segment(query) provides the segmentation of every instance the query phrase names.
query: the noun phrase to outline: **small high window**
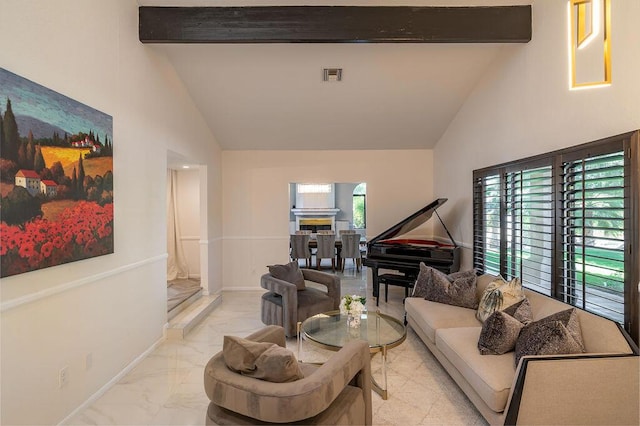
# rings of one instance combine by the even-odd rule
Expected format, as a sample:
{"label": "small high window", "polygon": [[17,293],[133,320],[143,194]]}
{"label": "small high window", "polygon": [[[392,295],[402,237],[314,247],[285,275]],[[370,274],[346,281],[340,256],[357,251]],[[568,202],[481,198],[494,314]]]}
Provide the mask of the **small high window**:
{"label": "small high window", "polygon": [[366,183],[361,183],[355,187],[353,193],[353,224],[354,228],[359,229],[366,229]]}

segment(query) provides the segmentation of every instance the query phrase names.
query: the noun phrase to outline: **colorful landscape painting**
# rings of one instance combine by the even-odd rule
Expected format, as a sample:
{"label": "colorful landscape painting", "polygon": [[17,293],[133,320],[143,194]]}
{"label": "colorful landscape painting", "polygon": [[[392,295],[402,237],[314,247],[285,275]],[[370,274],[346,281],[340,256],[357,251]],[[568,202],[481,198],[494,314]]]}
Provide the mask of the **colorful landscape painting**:
{"label": "colorful landscape painting", "polygon": [[0,276],[5,277],[93,257],[114,253],[113,229],[113,121],[111,116],[90,107],[8,71],[0,67]]}

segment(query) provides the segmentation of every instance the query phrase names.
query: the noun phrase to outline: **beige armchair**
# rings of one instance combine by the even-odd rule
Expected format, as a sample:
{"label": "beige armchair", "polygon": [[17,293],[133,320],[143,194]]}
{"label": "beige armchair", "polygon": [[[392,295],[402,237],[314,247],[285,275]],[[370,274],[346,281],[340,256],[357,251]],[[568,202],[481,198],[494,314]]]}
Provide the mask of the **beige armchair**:
{"label": "beige armchair", "polygon": [[325,291],[306,285],[304,290],[299,290],[295,284],[273,277],[269,272],[261,277],[261,287],[270,290],[262,295],[261,306],[261,320],[266,325],[278,325],[284,327],[286,336],[293,337],[297,334],[297,323],[319,313],[338,309],[341,297],[340,284],[340,278],[336,275],[310,269],[301,269],[305,280],[326,287]]}
{"label": "beige armchair", "polygon": [[[206,393],[211,401],[207,410],[206,425],[223,425],[232,424],[249,425],[278,423],[285,424],[372,425],[371,376],[369,347],[365,341],[358,340],[348,343],[339,351],[335,353],[322,365],[299,363],[305,378],[296,381],[283,383],[274,383],[235,373],[226,366],[222,351],[213,356],[206,366],[204,374],[204,385]],[[245,338],[253,341],[270,342],[285,347],[285,336],[283,327],[268,326]]]}

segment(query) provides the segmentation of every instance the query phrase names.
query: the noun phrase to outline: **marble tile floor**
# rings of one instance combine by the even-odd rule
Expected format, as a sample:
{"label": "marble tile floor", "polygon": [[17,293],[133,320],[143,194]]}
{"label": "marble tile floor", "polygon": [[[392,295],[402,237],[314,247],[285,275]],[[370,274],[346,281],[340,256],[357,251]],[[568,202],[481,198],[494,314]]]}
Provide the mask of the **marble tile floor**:
{"label": "marble tile floor", "polygon": [[[212,355],[221,350],[223,335],[245,336],[262,327],[260,316],[260,298],[262,290],[246,292],[223,292],[223,302],[181,341],[165,341],[130,372],[90,406],[65,423],[71,425],[203,425],[209,401],[203,389],[203,373],[205,365]],[[373,425],[486,425],[486,422],[413,331],[409,328],[405,342],[390,351],[387,362],[389,399],[384,402],[378,394],[373,393]],[[361,273],[346,269],[342,277],[343,294],[366,294],[368,310],[376,310],[375,301],[366,285],[366,268]],[[389,302],[385,304],[383,295],[379,308],[381,312],[402,318],[404,288],[391,286],[389,290]],[[321,361],[332,354],[304,341],[300,358],[307,361]],[[372,372],[381,381],[381,358],[377,354],[372,360]],[[296,339],[288,339],[287,346],[297,353]]]}

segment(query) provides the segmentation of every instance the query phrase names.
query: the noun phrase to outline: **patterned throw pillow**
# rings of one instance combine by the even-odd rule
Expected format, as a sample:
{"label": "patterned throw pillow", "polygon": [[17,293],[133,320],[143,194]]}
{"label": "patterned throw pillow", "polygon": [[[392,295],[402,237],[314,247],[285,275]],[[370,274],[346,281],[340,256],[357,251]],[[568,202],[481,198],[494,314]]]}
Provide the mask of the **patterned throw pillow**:
{"label": "patterned throw pillow", "polygon": [[504,280],[501,276],[499,276],[487,286],[481,297],[476,315],[477,319],[483,322],[494,312],[498,310],[503,310],[512,305],[524,299],[525,295],[519,278],[515,278],[508,282]]}
{"label": "patterned throw pillow", "polygon": [[422,261],[419,266],[420,270],[412,291],[411,297],[425,298],[426,294],[426,288],[430,281],[430,268],[426,266]]}
{"label": "patterned throw pillow", "polygon": [[502,311],[498,310],[494,312],[484,321],[478,343],[478,349],[482,355],[493,354],[500,355],[514,350],[520,332],[523,327],[533,321],[533,316],[529,299],[525,297],[526,298],[508,307]]}
{"label": "patterned throw pillow", "polygon": [[304,377],[293,352],[274,343],[266,342],[256,342],[233,336],[224,336],[223,345],[223,357],[228,368],[240,374],[267,381],[279,383],[295,381]]}
{"label": "patterned throw pillow", "polygon": [[478,344],[478,349],[482,355],[500,355],[514,350],[521,330],[524,326],[524,324],[509,314],[502,311],[496,311],[487,318],[483,324]]}
{"label": "patterned throw pillow", "polygon": [[517,366],[521,358],[526,355],[548,355],[581,353],[585,351],[577,310],[574,307],[566,310],[556,313],[526,325],[521,331],[516,343],[515,352],[515,362]]}
{"label": "patterned throw pillow", "polygon": [[476,275],[475,270],[461,272],[457,272],[447,275],[437,269],[427,266],[421,262],[420,265],[420,271],[414,286],[413,297],[422,297],[428,300],[446,304],[474,309],[478,307],[476,296]]}
{"label": "patterned throw pillow", "polygon": [[306,289],[304,276],[302,272],[299,268],[297,261],[293,261],[285,265],[272,265],[268,266],[269,272],[273,277],[296,285],[297,290],[302,290]]}
{"label": "patterned throw pillow", "polygon": [[533,316],[531,306],[529,299],[525,297],[524,299],[504,309],[503,312],[513,317],[520,322],[526,325],[533,321]]}

